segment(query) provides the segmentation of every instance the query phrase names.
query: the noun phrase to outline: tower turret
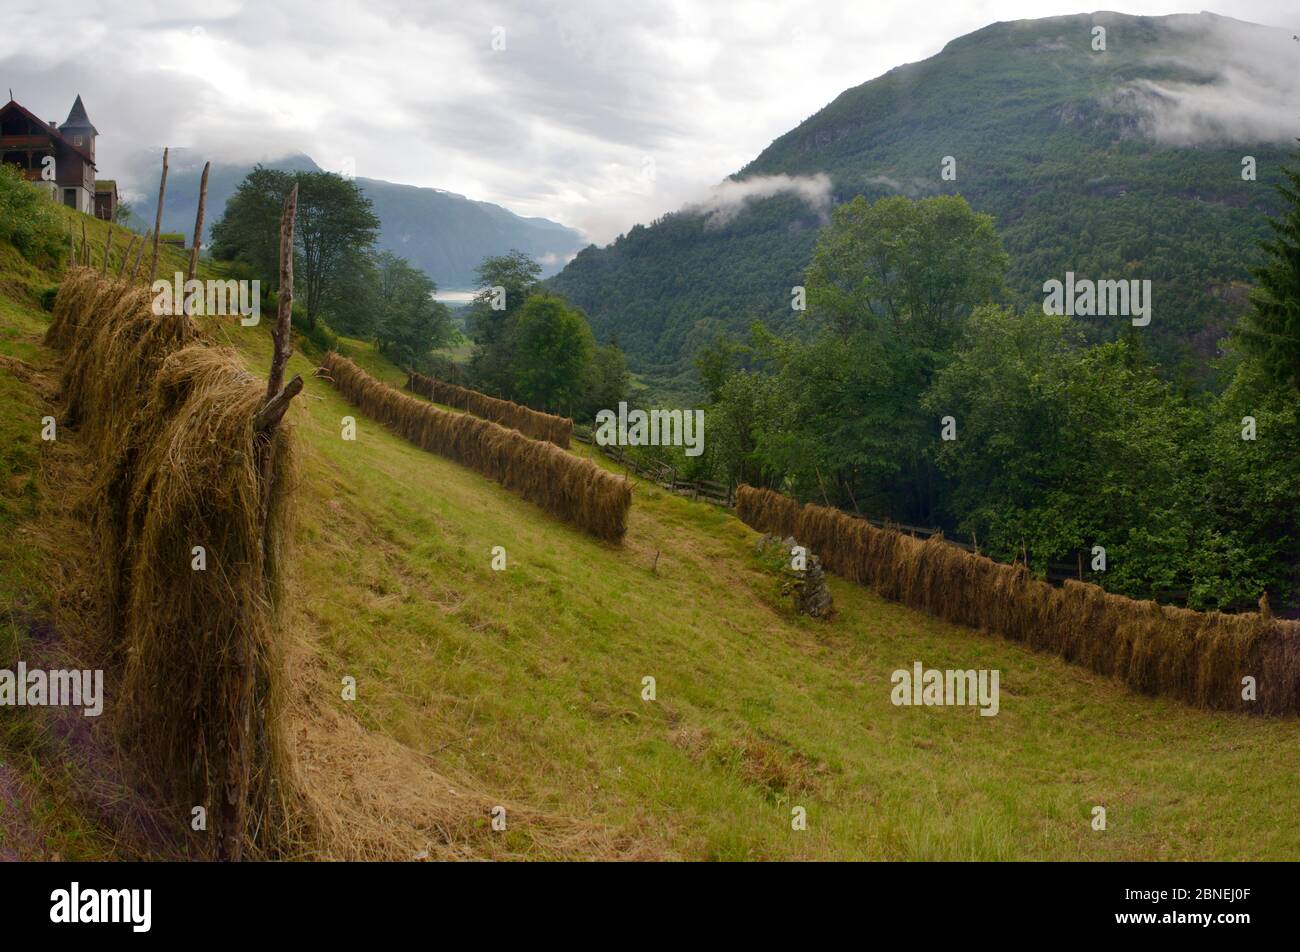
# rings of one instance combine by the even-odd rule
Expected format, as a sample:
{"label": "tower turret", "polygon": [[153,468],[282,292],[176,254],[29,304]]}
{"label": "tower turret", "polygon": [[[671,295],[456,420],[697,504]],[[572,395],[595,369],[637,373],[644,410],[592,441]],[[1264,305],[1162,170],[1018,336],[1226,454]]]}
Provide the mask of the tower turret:
{"label": "tower turret", "polygon": [[59,131],[75,145],[84,149],[90,156],[93,162],[95,154],[95,140],[97,136],[97,131],[89,119],[80,95],[77,95],[76,99],[68,116],[64,123],[59,127]]}

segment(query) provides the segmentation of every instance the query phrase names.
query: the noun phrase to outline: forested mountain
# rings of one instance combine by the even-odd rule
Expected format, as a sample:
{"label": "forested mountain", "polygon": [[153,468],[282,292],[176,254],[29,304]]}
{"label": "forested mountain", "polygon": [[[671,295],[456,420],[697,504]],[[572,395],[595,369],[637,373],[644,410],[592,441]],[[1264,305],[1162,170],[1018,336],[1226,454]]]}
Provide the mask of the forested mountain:
{"label": "forested mountain", "polygon": [[[1223,331],[1245,307],[1246,282],[1277,200],[1273,185],[1300,129],[1295,87],[1276,88],[1277,77],[1300,74],[1300,45],[1286,32],[1205,14],[1152,18],[1100,13],[992,25],[949,43],[939,54],[852,88],[780,138],[731,178],[828,173],[836,204],[856,196],[962,194],[976,210],[992,213],[1010,258],[1009,304],[1040,305],[1043,282],[1072,270],[1081,277],[1153,280],[1154,310],[1142,344],[1174,375],[1204,382]],[[800,324],[789,305],[826,214],[789,194],[758,200],[724,224],[688,209],[632,229],[607,248],[587,247],[550,284],[587,312],[599,339],[617,338],[633,369],[666,394],[696,387],[692,355],[721,332],[742,336],[755,318],[782,332]],[[1096,340],[1123,334],[1127,320],[1097,317],[1088,330]],[[1243,157],[1253,156],[1258,180],[1243,180]],[[955,160],[956,181],[940,178],[945,156]],[[1093,49],[1097,26],[1105,27],[1105,50]]]}
{"label": "forested mountain", "polygon": [[[361,177],[356,180],[382,222],[377,247],[397,254],[430,276],[442,290],[475,289],[475,268],[486,257],[518,249],[534,257],[542,265],[544,274],[554,274],[583,243],[579,232],[546,219],[521,217],[502,207],[438,189],[417,187]],[[173,149],[170,154],[168,185],[164,208],[163,230],[191,235],[194,225],[203,159],[185,149]],[[145,196],[131,204],[142,228],[153,226],[161,151],[139,152],[131,161],[123,181]],[[210,174],[206,217],[208,228],[221,217],[224,205],[253,166],[214,162]],[[320,171],[316,163],[308,156],[301,154],[265,163],[268,167],[292,171]]]}

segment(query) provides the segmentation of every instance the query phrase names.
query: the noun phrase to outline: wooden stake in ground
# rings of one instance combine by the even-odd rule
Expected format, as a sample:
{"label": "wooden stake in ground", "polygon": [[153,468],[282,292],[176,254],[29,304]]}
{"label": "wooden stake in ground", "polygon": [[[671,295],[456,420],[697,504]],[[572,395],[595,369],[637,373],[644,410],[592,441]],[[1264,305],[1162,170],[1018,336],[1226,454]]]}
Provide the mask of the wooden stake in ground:
{"label": "wooden stake in ground", "polygon": [[117,276],[119,280],[123,277],[126,267],[129,262],[131,255],[136,243],[139,239],[138,235],[132,234],[131,240],[124,254],[118,269]]}
{"label": "wooden stake in ground", "polygon": [[70,220],[68,230],[70,245],[70,266],[74,268],[78,266],[78,252],[75,234]]}
{"label": "wooden stake in ground", "polygon": [[113,238],[113,227],[110,223],[101,270],[102,275],[107,276],[108,267]]}
{"label": "wooden stake in ground", "polygon": [[151,283],[156,276],[156,270],[159,251],[159,243],[163,212],[168,165],[169,149],[165,147],[164,151],[155,225],[153,235],[153,243],[149,279]]}
{"label": "wooden stake in ground", "polygon": [[298,195],[298,187],[296,182],[284,204],[280,232],[280,272],[277,321],[273,336],[274,350],[268,383],[267,397],[269,401],[277,395],[281,388],[284,370],[291,354],[291,320],[294,289],[294,225]]}
{"label": "wooden stake in ground", "polygon": [[204,167],[201,180],[200,192],[192,247],[187,278],[187,282],[196,276],[201,242],[202,238],[209,173],[211,163],[207,162]]}
{"label": "wooden stake in ground", "polygon": [[149,242],[150,236],[153,232],[147,232],[137,252],[137,256],[132,269],[131,278],[133,281],[137,278],[143,258],[143,254],[146,246]]}
{"label": "wooden stake in ground", "polygon": [[81,222],[82,240],[82,254],[83,264],[88,267],[92,266],[91,258],[86,231],[86,227],[84,217]]}

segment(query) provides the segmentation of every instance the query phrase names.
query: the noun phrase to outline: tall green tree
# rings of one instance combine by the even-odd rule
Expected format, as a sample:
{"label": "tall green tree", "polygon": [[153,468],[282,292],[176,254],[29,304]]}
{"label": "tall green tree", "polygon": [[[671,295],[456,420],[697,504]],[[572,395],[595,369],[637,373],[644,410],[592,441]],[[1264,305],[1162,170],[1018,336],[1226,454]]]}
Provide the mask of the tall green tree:
{"label": "tall green tree", "polygon": [[961,196],[941,196],[914,201],[898,196],[885,197],[871,204],[861,195],[834,210],[831,223],[820,235],[806,276],[809,310],[845,336],[860,328],[881,327],[938,349],[950,346],[959,334],[961,321],[978,305],[999,297],[1008,262],[990,215],[974,212]]}
{"label": "tall green tree", "polygon": [[302,259],[294,278],[303,285],[303,298],[308,328],[314,328],[319,315],[346,284],[353,255],[373,248],[381,224],[370,203],[353,180],[329,172],[301,172],[296,175],[299,191],[295,237]]}
{"label": "tall green tree", "polygon": [[212,224],[212,254],[216,259],[246,263],[271,286],[277,286],[279,273],[279,227],[283,204],[294,182],[294,173],[267,168],[259,164],[247,175],[227,202],[221,218]]}
{"label": "tall green tree", "polygon": [[592,420],[601,409],[616,409],[620,401],[627,400],[631,380],[625,356],[615,342],[594,347],[592,359],[588,366],[580,400],[574,411],[584,420]]}
{"label": "tall green tree", "polygon": [[1252,271],[1258,283],[1251,296],[1252,310],[1238,327],[1238,336],[1245,350],[1260,363],[1270,379],[1300,391],[1300,169],[1289,168],[1282,171],[1291,187],[1281,184],[1276,187],[1285,202],[1282,217],[1268,221],[1274,232],[1274,239],[1260,243],[1267,256],[1266,263]]}
{"label": "tall green tree", "polygon": [[447,306],[433,299],[437,285],[422,272],[410,266],[406,260],[388,252],[384,252],[375,257],[375,269],[378,280],[376,297],[377,315],[376,339],[382,351],[401,367],[413,367],[432,350],[448,345],[454,336],[451,316]]}
{"label": "tall green tree", "polygon": [[595,343],[584,316],[555,294],[538,293],[528,297],[512,320],[507,333],[512,358],[508,367],[511,393],[514,397],[534,407],[569,414],[581,396],[595,349]]}
{"label": "tall green tree", "polygon": [[227,204],[221,219],[212,226],[214,257],[246,263],[271,284],[279,279],[279,228],[284,200],[296,182],[299,190],[295,235],[295,281],[301,286],[297,298],[303,305],[308,328],[315,329],[317,319],[337,304],[356,278],[357,256],[371,253],[381,224],[370,203],[353,181],[329,172],[289,172],[258,166],[247,176]]}
{"label": "tall green tree", "polygon": [[476,271],[480,289],[468,309],[466,320],[468,335],[476,345],[470,361],[470,376],[481,389],[507,396],[511,388],[510,367],[514,357],[508,327],[528,298],[539,287],[541,268],[532,258],[520,251],[512,250],[509,254],[485,258]]}

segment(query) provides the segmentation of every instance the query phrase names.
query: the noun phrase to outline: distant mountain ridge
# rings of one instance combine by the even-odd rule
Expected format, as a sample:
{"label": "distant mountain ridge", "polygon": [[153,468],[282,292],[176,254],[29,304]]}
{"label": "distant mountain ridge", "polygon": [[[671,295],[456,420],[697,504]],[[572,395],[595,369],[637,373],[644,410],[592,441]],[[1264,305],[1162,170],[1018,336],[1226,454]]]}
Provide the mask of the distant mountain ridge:
{"label": "distant mountain ridge", "polygon": [[[1276,103],[1266,118],[1282,123],[1300,114],[1299,47],[1288,32],[1205,14],[1149,18],[1102,13],[995,24],[953,40],[931,59],[903,66],[847,91],[773,143],[733,177],[830,175],[835,203],[865,196],[961,194],[979,211],[992,213],[1012,261],[1008,281],[1012,304],[1042,304],[1042,282],[1070,271],[1098,278],[1152,278],[1156,311],[1145,340],[1161,362],[1205,379],[1218,341],[1244,306],[1248,267],[1258,259],[1255,241],[1269,235],[1265,215],[1277,207],[1272,185],[1292,149],[1283,144],[1300,132],[1300,117],[1283,134],[1264,126],[1259,103]],[[587,311],[598,338],[619,340],[633,368],[664,393],[689,393],[695,385],[692,356],[720,332],[742,337],[755,319],[781,331],[807,325],[789,306],[825,217],[789,194],[750,202],[743,212],[720,224],[689,208],[631,229],[608,247],[587,247],[549,284]],[[1257,161],[1258,181],[1242,181],[1244,155]],[[1090,328],[1097,339],[1121,333],[1119,321]],[[939,177],[944,156],[956,160],[956,182]],[[1096,26],[1105,26],[1106,50],[1091,49]]]}
{"label": "distant mountain ridge", "polygon": [[[399,184],[359,177],[355,181],[371,201],[381,222],[378,248],[398,254],[430,276],[443,291],[475,289],[475,269],[483,258],[516,249],[529,253],[542,265],[545,276],[556,273],[586,243],[578,231],[546,219],[520,216],[501,206],[471,199],[445,190]],[[164,203],[163,231],[185,233],[188,242],[194,226],[203,159],[185,149],[172,149],[170,154],[167,192]],[[145,196],[131,205],[142,224],[151,227],[155,217],[157,183],[161,160],[161,149],[135,154],[119,177],[119,184]],[[254,165],[214,162],[210,172],[205,232],[221,216],[225,204]],[[318,165],[304,153],[262,163],[267,167],[292,171],[321,171]]]}

